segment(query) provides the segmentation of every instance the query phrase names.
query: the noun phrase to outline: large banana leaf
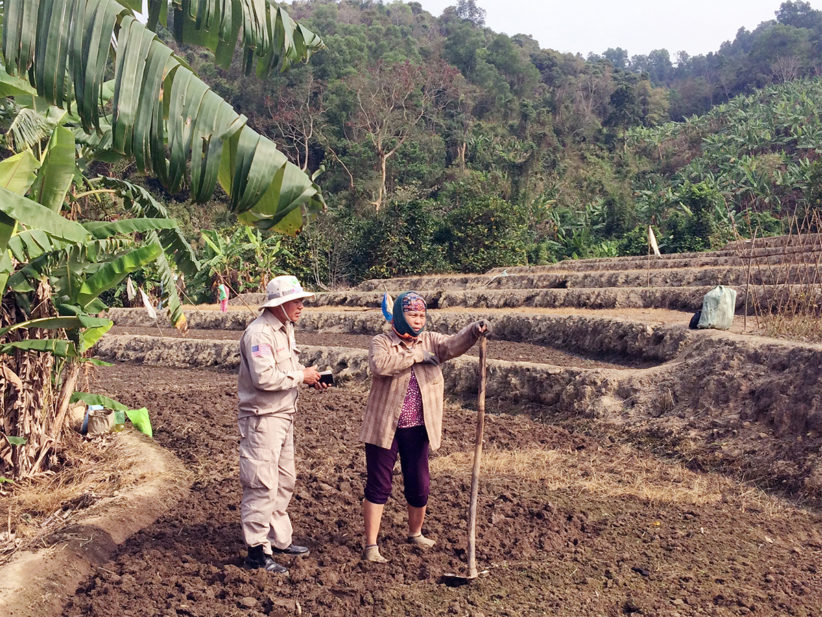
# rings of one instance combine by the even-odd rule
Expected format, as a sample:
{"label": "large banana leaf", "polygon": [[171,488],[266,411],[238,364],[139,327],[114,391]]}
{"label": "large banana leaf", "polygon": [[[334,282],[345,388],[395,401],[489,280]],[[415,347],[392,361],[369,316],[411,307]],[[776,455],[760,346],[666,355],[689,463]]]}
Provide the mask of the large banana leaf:
{"label": "large banana leaf", "polygon": [[15,97],[20,96],[31,96],[36,95],[36,91],[25,79],[16,76],[10,75],[4,69],[0,71],[0,96],[6,97],[11,96]]}
{"label": "large banana leaf", "polygon": [[102,239],[120,234],[143,233],[158,230],[179,230],[178,224],[174,219],[162,218],[137,218],[133,219],[126,219],[115,221],[96,221],[83,223],[84,227],[89,230],[95,238]]}
{"label": "large banana leaf", "polygon": [[16,350],[46,352],[59,357],[74,358],[79,357],[78,349],[74,342],[64,339],[29,339],[0,345],[0,354],[7,354],[12,353]]}
{"label": "large banana leaf", "polygon": [[[8,282],[13,265],[9,252],[5,251],[0,256],[0,294],[4,293]],[[0,223],[0,228],[4,227],[5,224]],[[0,217],[1,220],[4,215]]]}
{"label": "large banana leaf", "polygon": [[168,18],[168,0],[159,1],[159,2],[149,0],[148,5],[147,27],[152,30],[156,30],[157,23],[167,24]]}
{"label": "large banana leaf", "polygon": [[0,329],[0,336],[17,329],[67,329],[110,327],[112,323],[110,320],[86,315],[82,316],[52,317],[31,320],[14,324],[10,326]]}
{"label": "large banana leaf", "polygon": [[[56,304],[76,304],[76,290],[80,288],[85,277],[92,275],[105,266],[108,261],[133,246],[133,241],[125,238],[109,238],[102,240],[91,240],[79,243],[64,242],[47,236],[45,240],[34,231],[26,242],[26,234],[22,232],[12,237],[8,244],[9,248],[16,257],[21,256],[19,260],[25,264],[10,277],[8,284],[16,293],[26,293],[34,290],[35,282],[43,276],[50,276],[57,296]],[[43,248],[41,253],[33,244]]]}
{"label": "large banana leaf", "polygon": [[54,212],[60,212],[67,193],[70,188],[75,176],[75,140],[71,131],[63,126],[57,126],[52,133],[44,155],[42,165],[38,171],[36,180],[33,186],[32,197],[33,199]]}
{"label": "large banana leaf", "polygon": [[[25,342],[10,343],[10,349],[22,349],[42,351],[64,350],[64,355],[70,355],[74,352],[74,357],[81,355],[95,344],[114,324],[111,320],[93,317],[88,315],[77,315],[36,319],[18,323],[0,330],[0,337],[10,331],[20,329],[42,329],[46,330],[59,329],[66,330],[71,338],[75,340],[75,346],[67,345],[55,345],[53,338],[50,342],[37,344],[33,347]],[[76,344],[79,343],[79,349]]]}
{"label": "large banana leaf", "polygon": [[[135,232],[145,232],[157,229],[163,229],[177,223],[169,219],[127,219],[122,221],[108,222],[87,222],[82,224],[95,239],[78,245],[49,235],[40,229],[34,229],[19,231],[8,240],[8,249],[19,263],[29,263],[25,268],[32,275],[36,269],[35,279],[48,270],[50,266],[59,261],[61,253],[68,256],[68,252],[78,253],[78,261],[87,260],[90,268],[94,268],[109,255],[117,253],[133,242],[128,236]],[[43,263],[41,268],[33,267],[39,259],[45,259],[48,263]]]}
{"label": "large banana leaf", "polygon": [[72,395],[70,399],[71,402],[81,401],[89,405],[100,405],[108,409],[115,411],[125,412],[131,409],[118,401],[102,395],[79,391],[75,391]]}
{"label": "large banana leaf", "polygon": [[[133,10],[134,11],[141,11],[143,7],[143,0],[118,0],[118,2],[124,6]],[[167,4],[168,0],[163,1]]]}
{"label": "large banana leaf", "polygon": [[8,248],[16,260],[21,263],[25,263],[42,255],[65,247],[67,243],[51,237],[41,229],[32,229],[18,232],[11,237],[8,242]]}
{"label": "large banana leaf", "polygon": [[[103,109],[100,104],[112,47],[117,50],[114,56],[114,97],[110,106],[114,151],[134,157],[140,171],[153,172],[172,190],[187,176],[192,197],[203,202],[212,195],[218,179],[231,198],[231,207],[239,212],[250,210],[248,220],[263,228],[278,228],[278,223],[299,208],[314,213],[325,206],[317,185],[278,151],[272,143],[245,125],[245,119],[209,89],[121,4],[113,0],[5,0],[3,50],[7,70],[14,75],[28,75],[40,96],[55,104],[70,104],[73,91],[78,114],[85,128],[99,126]],[[319,43],[306,44],[307,33],[268,0],[221,2],[222,16],[230,3],[232,16],[238,5],[243,17],[245,44],[253,43],[257,52],[270,55],[280,66],[307,56]],[[198,0],[196,12],[190,3],[177,2],[174,6],[202,26],[216,27],[207,9],[218,4],[211,0]],[[235,23],[220,31],[227,34]]]}
{"label": "large banana leaf", "polygon": [[17,195],[24,195],[29,189],[35,180],[37,170],[40,166],[40,162],[30,151],[26,150],[10,157],[0,162],[0,186]]}
{"label": "large banana leaf", "polygon": [[[100,319],[101,324],[95,325],[83,325],[82,329],[78,330],[79,351],[81,354],[94,346],[113,325],[113,321],[105,319]],[[82,315],[77,319],[88,319],[88,316]]]}
{"label": "large banana leaf", "polygon": [[[72,242],[82,242],[90,236],[89,232],[80,224],[67,219],[39,204],[16,194],[0,186],[0,210],[10,218],[30,228],[37,228],[53,236]],[[0,244],[0,251],[6,251],[7,243]]]}
{"label": "large banana leaf", "polygon": [[162,247],[156,243],[151,243],[113,260],[107,264],[84,282],[77,297],[77,303],[84,309],[104,291],[117,285],[129,274],[157,260],[163,255]]}
{"label": "large banana leaf", "polygon": [[[85,313],[95,313],[108,308],[98,299],[101,293],[117,285],[130,273],[155,261],[161,271],[170,269],[158,242],[153,240],[139,249],[132,250],[133,240],[121,234],[143,229],[153,235],[156,230],[174,223],[168,219],[139,219],[132,221],[89,224],[92,235],[118,234],[118,236],[71,243],[55,240],[43,232],[28,230],[15,234],[8,243],[10,250],[24,265],[10,276],[11,261],[1,273],[7,281],[9,288],[17,293],[18,303],[26,301],[26,294],[34,290],[38,280],[44,276],[48,277],[52,287],[54,304],[61,315],[75,315],[82,319]],[[83,351],[105,332],[87,325],[88,330],[73,336]]]}
{"label": "large banana leaf", "polygon": [[166,257],[165,253],[161,253],[155,262],[163,288],[163,295],[166,301],[169,317],[173,325],[178,329],[182,331],[187,330],[187,319],[184,314],[182,308],[182,302],[177,290],[177,280]]}
{"label": "large banana leaf", "polygon": [[[144,188],[119,179],[107,178],[100,178],[101,186],[115,190],[117,195],[124,199],[124,207],[133,214],[139,217],[148,217],[153,220],[164,220],[168,218],[168,212],[164,205],[159,202]],[[187,275],[193,276],[199,271],[201,266],[192,248],[180,231],[179,227],[175,226],[167,228],[159,228],[156,238],[168,255],[172,256],[174,262],[178,269]]]}
{"label": "large banana leaf", "polygon": [[[19,106],[29,111],[33,114],[38,114],[41,120],[51,127],[55,126],[62,118],[66,112],[50,104],[44,99],[37,95],[37,90],[25,79],[8,73],[0,62],[0,97],[14,97]],[[0,13],[2,13],[2,6],[0,6]],[[18,147],[18,151],[23,149]]]}
{"label": "large banana leaf", "polygon": [[[266,74],[277,68],[283,70],[295,63],[309,58],[312,53],[322,48],[323,44],[319,36],[296,22],[274,0],[172,0],[174,33],[178,42],[206,47],[214,51],[218,64],[227,68],[231,61],[239,33],[242,28],[246,72],[252,71],[256,56],[258,74]],[[153,29],[156,22],[163,19],[161,13],[168,0],[149,0],[149,26]]]}
{"label": "large banana leaf", "polygon": [[[0,186],[0,297],[5,292],[6,286],[11,279],[11,287],[20,294],[34,290],[31,281],[35,281],[51,267],[65,259],[60,257],[71,246],[87,247],[92,235],[84,226],[67,219],[37,203]],[[12,274],[14,266],[9,252],[24,266]],[[69,271],[66,276],[78,276]]]}
{"label": "large banana leaf", "polygon": [[[166,256],[171,257],[177,267],[182,273],[193,276],[200,271],[201,265],[190,245],[176,225],[174,228],[152,231],[147,234],[147,240],[162,246],[164,254],[159,257],[156,264],[162,285],[163,294],[171,322],[180,330],[186,330],[186,320],[182,308],[182,301],[177,292],[176,277]],[[134,214],[158,218],[167,216],[167,209],[152,197],[150,193],[141,187],[122,180],[103,178],[101,182],[103,186],[115,189],[120,197],[124,197],[124,206]]]}

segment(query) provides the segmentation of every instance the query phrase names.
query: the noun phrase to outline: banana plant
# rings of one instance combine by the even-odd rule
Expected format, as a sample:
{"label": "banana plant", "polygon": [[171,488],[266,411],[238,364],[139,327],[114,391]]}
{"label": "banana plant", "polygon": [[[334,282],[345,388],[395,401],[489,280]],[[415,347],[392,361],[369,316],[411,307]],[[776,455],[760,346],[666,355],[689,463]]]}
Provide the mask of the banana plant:
{"label": "banana plant", "polygon": [[270,235],[266,237],[258,230],[245,226],[246,241],[242,248],[249,252],[253,261],[255,273],[253,284],[257,290],[263,290],[276,270],[276,264],[281,256],[281,241],[279,237]]}
{"label": "banana plant", "polygon": [[[8,75],[26,77],[41,99],[66,110],[75,105],[81,126],[88,134],[102,129],[107,122],[111,127],[111,153],[133,158],[139,170],[156,175],[171,192],[176,192],[185,181],[195,202],[208,200],[219,182],[229,196],[229,206],[243,223],[294,234],[303,224],[303,210],[314,214],[325,206],[318,186],[270,142],[245,124],[247,120],[212,91],[132,13],[138,2],[126,0],[5,0],[3,8],[3,58]],[[172,4],[182,40],[234,43],[230,32],[242,23],[247,60],[251,50],[269,70],[274,66],[285,67],[323,45],[317,36],[295,23],[269,0],[181,2]],[[113,95],[110,108],[99,105],[112,68]],[[162,16],[164,3],[153,1],[148,5],[152,15]],[[204,24],[219,24],[224,27],[207,30]],[[242,6],[240,13],[225,13]]]}
{"label": "banana plant", "polygon": [[[162,283],[164,304],[168,310],[170,319],[175,328],[186,330],[186,319],[182,309],[182,303],[177,291],[175,270],[191,277],[195,276],[202,267],[192,248],[176,224],[167,226],[161,225],[145,230],[144,237],[148,243],[161,247],[162,251],[155,262]],[[145,189],[125,181],[111,178],[101,178],[97,181],[104,188],[112,191],[123,200],[125,209],[140,220],[169,221],[167,209],[160,203]],[[101,229],[106,229],[105,225],[101,224]]]}
{"label": "banana plant", "polygon": [[204,230],[200,232],[204,245],[203,270],[208,273],[209,277],[213,275],[220,282],[225,282],[231,280],[232,267],[231,262],[232,258],[231,249],[231,243],[218,230]]}
{"label": "banana plant", "polygon": [[[40,470],[61,433],[67,405],[77,379],[79,363],[111,322],[91,315],[106,308],[100,296],[136,270],[155,262],[168,294],[174,323],[184,328],[171,268],[195,270],[198,262],[162,206],[141,188],[109,179],[89,180],[94,189],[116,194],[136,218],[119,221],[78,223],[61,216],[67,193],[89,159],[131,158],[140,170],[156,176],[172,192],[186,185],[193,199],[205,202],[220,182],[230,199],[229,207],[248,225],[294,233],[302,226],[304,213],[313,214],[325,207],[319,187],[204,84],[134,13],[142,8],[141,0],[7,0],[0,2],[2,33],[0,96],[11,96],[22,111],[9,140],[19,152],[0,163],[0,374],[5,398],[0,420],[0,471],[9,465],[18,477]],[[304,60],[323,44],[318,37],[292,20],[270,0],[175,0],[172,5],[178,41],[206,44],[222,62],[229,60],[241,28],[247,70],[265,72]],[[148,0],[149,20],[153,26],[168,15],[168,1]]]}
{"label": "banana plant", "polygon": [[[175,224],[169,220],[166,210],[144,189],[122,181],[102,178],[88,182],[121,197],[126,211],[135,216],[164,221],[162,225],[139,225],[140,221],[121,221],[117,223],[89,223],[85,224],[97,241],[105,240],[107,231],[116,230],[122,233],[143,233],[149,244],[162,247],[162,252],[154,257],[164,291],[164,302],[168,308],[172,322],[183,330],[185,326],[185,316],[173,281],[175,276],[172,265],[187,275],[198,271],[199,265],[193,252]],[[28,193],[38,202],[53,211],[59,211],[76,174],[75,149],[72,133],[64,127],[57,125],[43,152],[43,160],[39,161],[28,150],[13,156],[0,163],[0,186],[5,186],[20,195]],[[42,237],[42,230],[36,228],[36,222],[29,222],[35,226],[12,238],[9,247],[13,256],[19,264],[25,265],[15,277],[16,292],[23,292],[21,277],[26,273],[40,275],[43,267],[54,268],[55,254],[42,255],[52,248],[59,249],[67,248],[53,242],[36,244],[30,239],[36,236]],[[74,254],[67,262],[75,275],[90,267],[97,268],[99,264],[85,264],[82,245],[73,247]],[[77,303],[77,299],[57,294],[57,306],[59,312],[79,313],[86,309]],[[7,267],[0,267],[0,296],[4,290],[6,280],[11,273]],[[19,295],[18,302],[26,303],[26,296]],[[32,283],[26,291],[30,291],[35,287]],[[38,259],[32,263],[26,263],[31,259]]]}
{"label": "banana plant", "polygon": [[[6,257],[0,271],[4,278],[2,290],[15,294],[16,305],[25,313],[29,313],[31,302],[27,294],[32,294],[41,280],[48,280],[56,311],[63,316],[82,316],[103,311],[108,307],[99,299],[102,293],[116,286],[129,274],[171,253],[171,240],[162,241],[161,236],[169,237],[179,233],[176,222],[170,218],[152,216],[108,222],[79,223],[66,219],[40,204],[0,187],[0,216],[13,221],[10,231],[7,226],[0,238],[0,249]],[[140,247],[134,241],[134,233],[144,237]],[[17,322],[12,329],[23,327]],[[178,259],[175,263],[184,263],[184,259]]]}
{"label": "banana plant", "polygon": [[[207,273],[209,278],[214,277],[221,282],[225,282],[234,285],[237,291],[258,291],[264,288],[273,273],[277,271],[276,264],[282,253],[280,237],[273,235],[265,236],[258,230],[245,226],[237,227],[229,236],[214,230],[202,230],[201,235],[204,245],[202,272]],[[208,281],[201,281],[207,285]]]}
{"label": "banana plant", "polygon": [[[284,70],[296,62],[307,61],[313,52],[323,47],[322,41],[316,34],[293,20],[288,13],[271,0],[172,0],[173,18],[173,31],[177,42],[205,47],[214,52],[218,65],[229,68],[240,31],[243,35],[242,43],[245,73],[250,73],[256,62],[257,75],[262,76],[276,69]],[[154,29],[157,23],[169,24],[168,0],[148,0],[148,27]],[[142,0],[132,0],[124,3],[139,11]]]}
{"label": "banana plant", "polygon": [[[61,433],[69,400],[77,380],[80,362],[99,362],[87,357],[89,350],[112,325],[110,320],[93,316],[107,308],[100,295],[114,287],[130,273],[162,260],[172,250],[162,244],[161,235],[176,232],[177,223],[172,219],[145,217],[108,222],[96,221],[81,223],[69,220],[43,205],[0,187],[0,296],[5,297],[0,312],[0,378],[4,387],[4,409],[0,417],[0,432],[25,440],[15,445],[8,441],[0,443],[0,468],[10,467],[18,478],[37,472]],[[136,246],[134,234],[143,236],[142,245]],[[184,317],[177,325],[184,325]]]}

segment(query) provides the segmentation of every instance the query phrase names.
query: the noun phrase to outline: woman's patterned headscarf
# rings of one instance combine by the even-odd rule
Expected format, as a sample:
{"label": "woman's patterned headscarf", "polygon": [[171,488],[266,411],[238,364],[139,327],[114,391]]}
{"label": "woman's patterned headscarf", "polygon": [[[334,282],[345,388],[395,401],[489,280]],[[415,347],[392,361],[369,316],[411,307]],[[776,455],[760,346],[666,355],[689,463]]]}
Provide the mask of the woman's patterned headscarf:
{"label": "woman's patterned headscarf", "polygon": [[[415,338],[424,330],[424,326],[418,330],[413,330],[404,317],[404,313],[412,311],[426,311],[426,304],[424,298],[416,292],[412,291],[407,291],[399,295],[393,304],[393,314],[387,312],[384,305],[383,311],[386,317],[390,319],[393,328],[397,335],[406,340]],[[384,298],[384,304],[387,298]]]}

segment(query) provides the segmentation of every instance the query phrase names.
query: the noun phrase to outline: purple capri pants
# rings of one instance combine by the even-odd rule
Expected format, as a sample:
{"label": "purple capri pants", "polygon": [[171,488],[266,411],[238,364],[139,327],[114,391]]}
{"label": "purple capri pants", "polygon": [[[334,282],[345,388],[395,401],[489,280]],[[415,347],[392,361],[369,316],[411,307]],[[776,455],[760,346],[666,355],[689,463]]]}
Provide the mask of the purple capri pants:
{"label": "purple capri pants", "polygon": [[430,480],[428,463],[429,441],[425,425],[407,428],[397,429],[390,450],[371,444],[365,443],[367,475],[365,491],[365,499],[374,504],[385,504],[391,493],[393,468],[399,453],[404,485],[404,494],[408,505],[419,508],[427,505]]}

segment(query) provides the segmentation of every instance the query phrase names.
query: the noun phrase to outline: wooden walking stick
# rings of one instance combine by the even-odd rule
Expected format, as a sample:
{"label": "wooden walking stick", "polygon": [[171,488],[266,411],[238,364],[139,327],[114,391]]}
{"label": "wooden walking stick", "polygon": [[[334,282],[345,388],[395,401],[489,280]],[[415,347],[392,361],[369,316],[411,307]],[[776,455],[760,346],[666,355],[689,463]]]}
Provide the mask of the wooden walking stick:
{"label": "wooden walking stick", "polygon": [[476,578],[478,574],[476,565],[475,544],[476,519],[480,466],[483,441],[486,388],[486,360],[487,338],[483,333],[480,340],[479,355],[479,377],[477,421],[475,443],[474,458],[472,472],[471,489],[469,511],[468,554],[469,578]]}
{"label": "wooden walking stick", "polygon": [[487,338],[484,332],[480,339],[479,352],[478,407],[473,465],[472,472],[470,498],[468,514],[468,547],[467,551],[468,569],[468,576],[462,576],[451,574],[444,574],[444,583],[455,585],[464,584],[476,578],[481,574],[487,574],[487,570],[477,572],[476,557],[476,519],[480,468],[483,440],[485,409],[486,383],[486,360]]}

